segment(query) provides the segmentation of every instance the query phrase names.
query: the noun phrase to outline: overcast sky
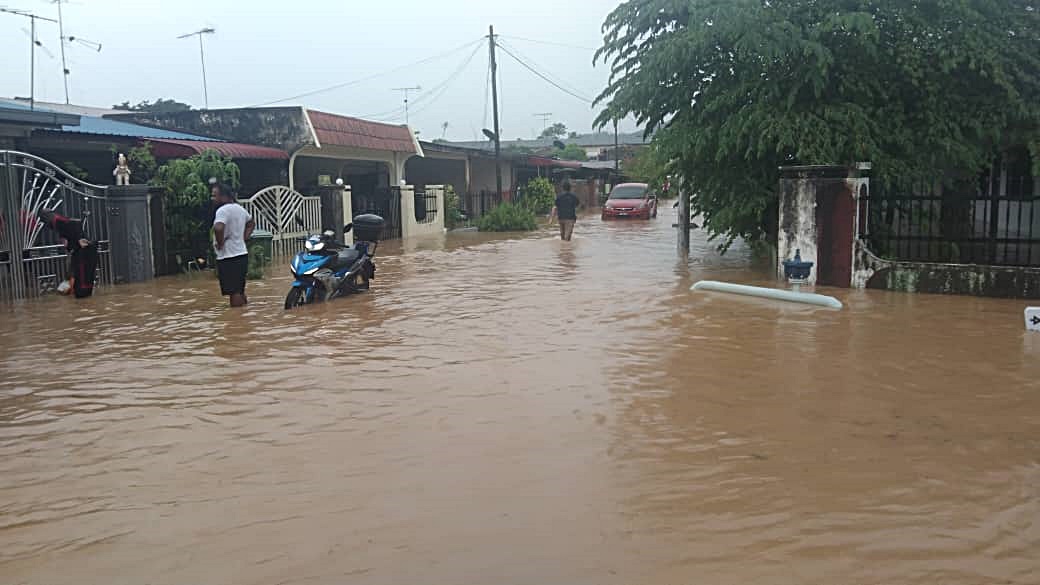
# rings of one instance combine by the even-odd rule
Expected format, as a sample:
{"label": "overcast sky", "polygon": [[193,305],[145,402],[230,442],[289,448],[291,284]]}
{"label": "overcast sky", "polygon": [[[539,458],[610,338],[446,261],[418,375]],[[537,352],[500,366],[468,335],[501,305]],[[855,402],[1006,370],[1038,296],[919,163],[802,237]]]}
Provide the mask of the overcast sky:
{"label": "overcast sky", "polygon": [[[203,100],[198,41],[174,37],[211,25],[217,32],[205,38],[210,108],[257,105],[337,84],[375,75],[470,44],[440,58],[350,86],[283,102],[403,124],[402,94],[392,88],[420,85],[424,91],[412,96],[410,123],[426,139],[440,138],[445,121],[448,139],[473,140],[491,120],[485,118],[488,54],[485,36],[490,23],[513,52],[582,96],[594,97],[605,84],[609,70],[602,63],[592,66],[593,49],[601,44],[601,22],[620,0],[526,0],[522,2],[498,0],[312,0],[235,2],[228,0],[69,0],[63,7],[66,34],[102,43],[100,54],[80,44],[66,45],[72,103],[105,107],[119,102],[173,98],[201,108]],[[589,132],[595,112],[590,105],[555,88],[500,51],[500,99],[504,139],[531,138],[543,125],[535,113],[548,112],[575,131]],[[0,12],[0,54],[4,60],[0,96],[27,96],[29,92],[29,43],[26,19]],[[36,29],[39,40],[55,57],[37,51],[36,97],[45,101],[64,102],[57,25],[41,22]],[[57,7],[48,0],[0,0],[0,6],[57,18]],[[573,45],[577,48],[540,43],[534,41]]]}

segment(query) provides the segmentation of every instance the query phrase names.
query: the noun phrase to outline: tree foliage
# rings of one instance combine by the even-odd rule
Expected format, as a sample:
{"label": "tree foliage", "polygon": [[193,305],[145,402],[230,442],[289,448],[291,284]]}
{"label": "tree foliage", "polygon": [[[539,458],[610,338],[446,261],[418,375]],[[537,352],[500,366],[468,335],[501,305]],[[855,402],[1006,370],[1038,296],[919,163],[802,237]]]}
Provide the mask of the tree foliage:
{"label": "tree foliage", "polygon": [[585,149],[575,144],[566,144],[564,148],[555,150],[550,154],[562,160],[583,161],[587,160],[587,154]]}
{"label": "tree foliage", "polygon": [[557,122],[545,128],[539,136],[542,139],[559,139],[568,135],[568,130],[565,124],[561,122]]}
{"label": "tree foliage", "polygon": [[159,167],[152,183],[163,190],[168,248],[173,251],[204,255],[208,250],[209,215],[210,195],[209,179],[214,178],[233,189],[238,189],[240,174],[237,164],[213,150],[209,150],[186,159],[174,159]]}
{"label": "tree foliage", "polygon": [[547,178],[541,177],[536,177],[528,181],[523,189],[523,204],[537,215],[544,215],[549,213],[555,204],[556,196],[556,191],[553,185]]}
{"label": "tree foliage", "polygon": [[145,100],[132,105],[127,101],[113,106],[113,109],[119,110],[148,112],[159,113],[169,113],[187,111],[192,109],[191,105],[172,99],[159,98],[152,102]]}
{"label": "tree foliage", "polygon": [[758,238],[775,228],[763,220],[775,206],[779,166],[791,164],[842,164],[873,161],[875,177],[887,183],[942,179],[948,183],[972,177],[990,165],[995,155],[1009,145],[1037,144],[1040,121],[1040,8],[1031,0],[630,0],[616,8],[604,23],[604,44],[596,57],[612,64],[611,80],[598,101],[605,106],[596,123],[602,126],[630,114],[650,134],[672,173],[693,191],[694,210],[704,215],[706,227],[727,244],[737,237]]}

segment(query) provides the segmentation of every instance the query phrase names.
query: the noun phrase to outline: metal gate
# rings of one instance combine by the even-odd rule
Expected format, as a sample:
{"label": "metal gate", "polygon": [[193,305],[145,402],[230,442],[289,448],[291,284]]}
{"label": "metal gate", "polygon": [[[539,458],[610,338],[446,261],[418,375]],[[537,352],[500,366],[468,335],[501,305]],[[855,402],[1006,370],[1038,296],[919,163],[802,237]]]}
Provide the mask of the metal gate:
{"label": "metal gate", "polygon": [[257,228],[271,232],[273,236],[273,255],[282,256],[295,254],[301,247],[299,239],[321,232],[321,204],[320,197],[308,197],[286,186],[276,185],[262,189],[249,198],[238,201],[253,217]]}
{"label": "metal gate", "polygon": [[382,239],[386,240],[393,239],[400,239],[402,235],[401,206],[401,191],[399,187],[376,189],[368,194],[363,194],[356,191],[352,193],[352,209],[355,216],[364,213],[373,213],[382,217],[386,223],[383,232]]}
{"label": "metal gate", "polygon": [[16,151],[0,150],[0,299],[9,300],[35,297],[54,290],[66,276],[68,259],[65,246],[51,230],[46,230],[37,215],[43,210],[52,210],[69,217],[81,219],[86,236],[98,244],[98,267],[96,285],[110,285],[112,276],[106,195],[106,187],[80,181],[52,163],[30,154]]}

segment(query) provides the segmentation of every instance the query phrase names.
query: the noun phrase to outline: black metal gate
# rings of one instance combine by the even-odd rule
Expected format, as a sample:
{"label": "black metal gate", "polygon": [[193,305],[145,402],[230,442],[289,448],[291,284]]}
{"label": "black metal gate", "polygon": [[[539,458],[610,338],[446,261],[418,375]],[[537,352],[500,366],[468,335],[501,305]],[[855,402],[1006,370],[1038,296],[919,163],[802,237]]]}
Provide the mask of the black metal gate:
{"label": "black metal gate", "polygon": [[386,223],[382,236],[384,240],[393,239],[400,239],[402,235],[401,206],[401,193],[399,187],[376,189],[368,193],[352,192],[352,212],[354,216],[364,213],[373,213],[383,217]]}
{"label": "black metal gate", "polygon": [[86,236],[98,245],[98,263],[97,284],[110,284],[112,276],[106,187],[86,183],[73,177],[51,162],[24,152],[0,150],[0,299],[10,300],[34,297],[53,290],[65,278],[68,260],[65,247],[51,230],[46,230],[38,217],[41,210],[52,210],[66,216],[81,219]]}
{"label": "black metal gate", "polygon": [[868,237],[872,251],[887,259],[911,261],[1018,266],[1040,266],[1040,188],[1034,177],[985,176],[977,185],[963,185],[958,189],[937,189],[930,185],[896,188],[875,184],[869,197],[868,216]]}

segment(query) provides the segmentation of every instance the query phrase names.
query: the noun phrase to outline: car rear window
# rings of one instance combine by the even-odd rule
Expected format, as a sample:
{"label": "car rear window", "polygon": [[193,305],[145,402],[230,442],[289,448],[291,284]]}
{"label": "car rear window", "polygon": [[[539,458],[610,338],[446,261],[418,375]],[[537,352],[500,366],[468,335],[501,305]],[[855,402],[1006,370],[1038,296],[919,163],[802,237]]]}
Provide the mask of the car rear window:
{"label": "car rear window", "polygon": [[620,186],[613,189],[609,197],[611,199],[643,199],[647,189],[645,187],[631,186]]}

